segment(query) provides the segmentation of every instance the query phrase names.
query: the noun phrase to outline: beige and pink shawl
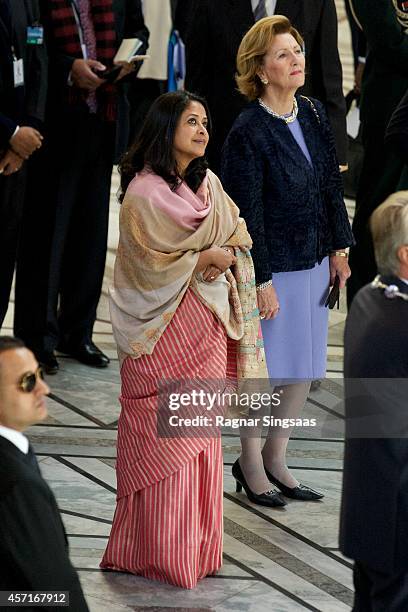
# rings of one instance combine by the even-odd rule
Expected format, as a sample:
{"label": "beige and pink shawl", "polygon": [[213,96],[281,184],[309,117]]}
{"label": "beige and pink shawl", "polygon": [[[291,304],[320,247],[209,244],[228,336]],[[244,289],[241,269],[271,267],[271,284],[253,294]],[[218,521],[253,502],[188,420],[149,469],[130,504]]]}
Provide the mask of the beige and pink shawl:
{"label": "beige and pink shawl", "polygon": [[[250,254],[242,253],[237,246],[252,247],[252,242],[243,219],[239,217],[239,210],[223,189],[218,177],[209,170],[196,194],[183,182],[173,191],[164,180],[152,172],[145,169],[132,180],[126,193],[120,215],[120,237],[114,271],[114,284],[110,291],[110,307],[113,330],[121,361],[126,356],[137,358],[145,354],[150,354],[172,318],[189,286],[222,323],[229,337],[238,341],[237,369],[239,378],[261,378],[267,376],[256,298],[254,270]],[[201,274],[194,273],[200,252],[213,246],[234,246],[238,257],[233,274],[228,270],[211,283],[204,282]]]}

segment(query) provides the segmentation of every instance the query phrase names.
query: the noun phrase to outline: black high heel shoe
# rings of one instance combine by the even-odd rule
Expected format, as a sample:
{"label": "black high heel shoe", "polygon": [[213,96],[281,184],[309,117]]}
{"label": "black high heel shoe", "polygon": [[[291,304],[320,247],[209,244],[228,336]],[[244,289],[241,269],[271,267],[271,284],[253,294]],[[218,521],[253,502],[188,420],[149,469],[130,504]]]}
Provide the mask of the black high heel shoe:
{"label": "black high heel shoe", "polygon": [[250,489],[242,472],[238,458],[232,467],[232,474],[236,481],[236,492],[241,492],[243,487],[249,500],[256,504],[269,507],[281,507],[286,505],[286,501],[282,498],[280,493],[276,490],[271,490],[260,494],[256,494]]}
{"label": "black high heel shoe", "polygon": [[304,501],[316,501],[322,499],[324,495],[304,485],[300,484],[298,486],[291,488],[287,486],[282,483],[277,479],[264,467],[266,475],[269,481],[274,484],[279,488],[283,495],[290,498],[297,500]]}

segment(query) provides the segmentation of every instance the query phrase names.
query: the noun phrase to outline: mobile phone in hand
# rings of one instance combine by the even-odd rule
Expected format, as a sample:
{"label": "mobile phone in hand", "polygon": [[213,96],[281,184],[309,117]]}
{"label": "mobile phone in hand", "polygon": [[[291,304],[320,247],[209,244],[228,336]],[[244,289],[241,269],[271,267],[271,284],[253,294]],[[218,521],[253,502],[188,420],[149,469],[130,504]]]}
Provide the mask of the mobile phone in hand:
{"label": "mobile phone in hand", "polygon": [[112,68],[104,71],[97,71],[96,73],[98,77],[110,83],[116,80],[117,76],[118,77],[122,67],[121,65],[116,65]]}
{"label": "mobile phone in hand", "polygon": [[333,309],[337,302],[337,308],[339,308],[340,288],[340,280],[339,276],[336,275],[335,280],[332,287],[331,288],[328,296],[324,305],[330,309]]}

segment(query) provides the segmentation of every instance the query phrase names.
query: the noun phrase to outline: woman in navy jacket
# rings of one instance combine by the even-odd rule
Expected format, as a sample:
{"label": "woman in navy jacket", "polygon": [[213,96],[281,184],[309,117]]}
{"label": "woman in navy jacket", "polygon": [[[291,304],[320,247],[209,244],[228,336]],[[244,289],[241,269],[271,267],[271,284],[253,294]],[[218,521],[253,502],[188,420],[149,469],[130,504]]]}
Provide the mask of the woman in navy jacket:
{"label": "woman in navy jacket", "polygon": [[[328,321],[328,312],[324,305],[329,289],[337,275],[343,288],[350,273],[345,249],[354,242],[343,199],[342,187],[332,134],[323,105],[316,100],[294,95],[303,84],[305,63],[302,38],[285,17],[276,15],[262,19],[251,28],[242,41],[237,58],[239,90],[252,102],[237,119],[224,145],[221,176],[226,190],[240,208],[254,242],[252,253],[256,272],[258,300],[269,376],[282,390],[279,417],[297,418],[307,397],[311,380],[325,376]],[[290,429],[272,429],[261,452],[260,436],[242,436],[242,455],[232,468],[239,488],[243,485],[252,501],[267,505],[269,482],[274,482],[287,497],[304,500],[319,499],[322,495],[300,484],[289,472],[285,458]]]}

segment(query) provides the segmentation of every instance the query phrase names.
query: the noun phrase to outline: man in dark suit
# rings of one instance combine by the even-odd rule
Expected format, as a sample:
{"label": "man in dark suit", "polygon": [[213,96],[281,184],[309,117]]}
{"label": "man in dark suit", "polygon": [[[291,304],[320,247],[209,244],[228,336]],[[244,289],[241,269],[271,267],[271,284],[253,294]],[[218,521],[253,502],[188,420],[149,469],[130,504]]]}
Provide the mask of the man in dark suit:
{"label": "man in dark suit", "polygon": [[[67,540],[54,495],[42,477],[33,451],[23,431],[33,424],[43,421],[47,414],[45,399],[50,390],[41,377],[37,362],[32,353],[17,339],[5,336],[0,338],[0,567],[0,591],[69,591],[70,609],[74,612],[84,612],[88,610],[77,574],[71,564],[67,552]],[[25,607],[30,610],[56,610],[60,608],[52,607]]]}
{"label": "man in dark suit", "polygon": [[27,160],[41,145],[42,139],[40,132],[44,114],[47,79],[47,67],[45,47],[40,37],[29,39],[27,28],[40,27],[38,0],[28,0],[24,2],[12,2],[8,0],[0,0],[0,329],[7,310],[15,264],[24,196]]}
{"label": "man in dark suit", "polygon": [[340,540],[340,550],[347,556],[355,560],[354,577],[356,590],[354,612],[384,611],[405,612],[408,608],[408,438],[408,419],[407,408],[408,384],[408,190],[394,194],[374,212],[371,223],[378,269],[382,274],[374,283],[361,289],[354,299],[347,320],[345,337],[346,438]]}
{"label": "man in dark suit", "polygon": [[337,45],[337,18],[334,0],[265,0],[224,0],[179,0],[178,14],[185,10],[190,24],[185,28],[186,58],[187,69],[186,88],[205,97],[209,104],[213,122],[213,133],[209,148],[210,165],[218,172],[222,146],[234,121],[245,105],[243,97],[238,93],[234,77],[236,70],[236,57],[239,45],[244,35],[259,17],[275,14],[286,15],[304,39],[307,62],[306,84],[301,93],[318,98],[325,104],[335,137],[339,165],[346,165],[347,143],[344,97],[342,91],[342,72]]}
{"label": "man in dark suit", "polygon": [[[142,44],[137,53],[142,54],[147,48],[148,32],[144,25],[140,0],[46,0],[42,6],[50,66],[46,121],[47,142],[30,177],[30,196],[41,199],[39,207],[34,207],[30,198],[26,204],[17,272],[16,290],[15,333],[31,348],[48,373],[55,373],[59,368],[54,353],[55,347],[85,364],[97,367],[106,367],[110,360],[92,343],[92,335],[103,279],[107,241],[111,174],[114,161],[127,145],[129,117],[125,81],[130,78],[131,65],[127,64],[114,82],[104,81],[103,74],[112,68],[115,54],[123,38],[138,38]],[[32,269],[32,255],[36,252],[36,273]]]}
{"label": "man in dark suit", "polygon": [[403,160],[406,165],[408,165],[408,89],[404,97],[393,114],[387,128],[386,135],[386,145],[393,149],[399,157]]}
{"label": "man in dark suit", "polygon": [[357,21],[366,36],[368,51],[362,84],[360,111],[364,156],[362,170],[356,200],[356,209],[352,228],[356,239],[356,245],[350,250],[350,264],[352,274],[347,286],[347,297],[349,305],[358,290],[373,279],[376,269],[374,253],[368,223],[371,214],[388,196],[396,191],[408,188],[408,172],[404,167],[403,161],[394,152],[387,149],[384,143],[385,131],[392,114],[408,88],[408,4],[400,0],[375,0],[349,0],[350,6]]}

